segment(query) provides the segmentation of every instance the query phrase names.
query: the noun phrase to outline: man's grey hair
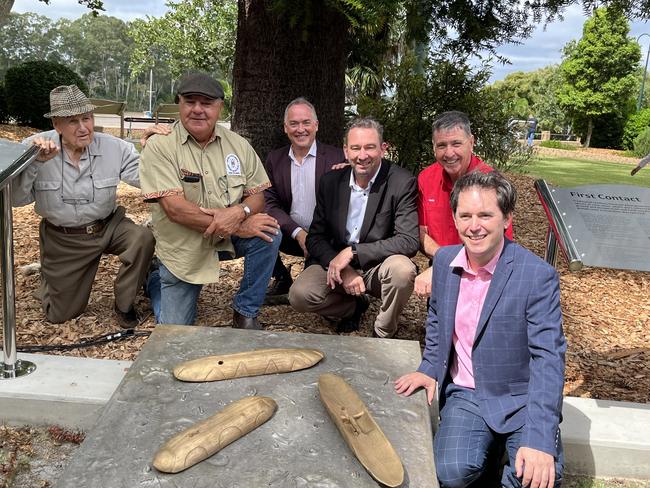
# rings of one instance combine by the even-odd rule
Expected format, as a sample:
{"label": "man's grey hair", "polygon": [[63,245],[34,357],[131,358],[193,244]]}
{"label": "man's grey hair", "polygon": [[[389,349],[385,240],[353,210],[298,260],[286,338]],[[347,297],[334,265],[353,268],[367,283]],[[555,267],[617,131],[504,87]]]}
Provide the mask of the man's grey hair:
{"label": "man's grey hair", "polygon": [[514,186],[502,175],[496,171],[492,171],[488,173],[483,173],[479,171],[472,171],[457,180],[452,191],[450,202],[453,214],[457,212],[459,197],[460,193],[473,187],[488,190],[495,189],[498,205],[503,215],[506,216],[514,212],[517,196]]}
{"label": "man's grey hair", "polygon": [[352,120],[348,126],[345,133],[344,140],[344,145],[347,145],[348,137],[349,133],[352,129],[359,128],[372,129],[376,130],[379,136],[379,141],[381,145],[383,142],[383,127],[378,121],[371,117],[363,117],[361,118],[357,118]]}
{"label": "man's grey hair", "polygon": [[436,133],[436,131],[448,131],[457,128],[461,128],[468,136],[472,136],[470,120],[465,113],[458,111],[449,111],[441,114],[435,118],[432,124],[432,135]]}
{"label": "man's grey hair", "polygon": [[285,124],[287,122],[289,109],[293,106],[298,105],[305,105],[309,107],[312,113],[312,117],[314,121],[318,121],[316,111],[314,105],[305,98],[303,97],[298,97],[290,102],[285,109],[284,116],[284,120]]}

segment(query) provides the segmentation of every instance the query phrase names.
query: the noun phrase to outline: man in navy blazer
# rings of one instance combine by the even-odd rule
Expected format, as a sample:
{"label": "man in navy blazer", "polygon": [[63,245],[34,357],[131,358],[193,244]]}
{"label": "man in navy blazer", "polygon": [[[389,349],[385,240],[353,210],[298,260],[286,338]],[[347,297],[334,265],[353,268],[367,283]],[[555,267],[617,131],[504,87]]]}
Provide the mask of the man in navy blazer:
{"label": "man in navy blazer", "polygon": [[[304,98],[300,97],[290,102],[285,109],[284,120],[284,130],[291,144],[272,151],[266,157],[265,167],[272,186],[265,190],[265,211],[278,221],[283,235],[280,251],[293,256],[307,256],[306,241],[316,200],[316,192],[320,179],[324,173],[331,170],[332,166],[345,160],[342,148],[323,144],[316,140],[318,121],[314,106]],[[278,254],[272,275],[274,279],[267,291],[267,303],[280,302],[282,296],[287,294],[292,283],[291,276]]]}
{"label": "man in navy blazer", "polygon": [[336,332],[351,332],[359,328],[359,320],[368,307],[366,292],[381,299],[382,303],[374,324],[374,335],[381,337],[392,337],[397,330],[399,316],[411,294],[417,268],[409,258],[416,254],[419,246],[419,235],[416,206],[416,180],[408,171],[382,159],[386,148],[382,138],[383,127],[371,117],[354,120],[347,130],[344,149],[350,167],[329,172],[321,178],[311,227],[307,240],[309,256],[306,269],[295,281],[289,292],[290,303],[297,311],[318,313],[329,319],[340,319]]}
{"label": "man in navy blazer", "polygon": [[437,386],[440,412],[440,424],[434,443],[436,470],[441,487],[481,486],[481,477],[489,468],[490,454],[505,446],[509,461],[503,470],[502,487],[549,487],[560,485],[563,466],[563,456],[559,426],[561,415],[566,343],[563,333],[558,274],[554,268],[529,251],[503,236],[511,221],[516,197],[515,188],[499,173],[472,172],[457,180],[452,194],[451,203],[454,220],[464,246],[447,246],[438,251],[434,264],[432,290],[426,326],[426,346],[419,370],[401,377],[394,383],[397,393],[407,396],[420,387],[426,388],[430,404]]}

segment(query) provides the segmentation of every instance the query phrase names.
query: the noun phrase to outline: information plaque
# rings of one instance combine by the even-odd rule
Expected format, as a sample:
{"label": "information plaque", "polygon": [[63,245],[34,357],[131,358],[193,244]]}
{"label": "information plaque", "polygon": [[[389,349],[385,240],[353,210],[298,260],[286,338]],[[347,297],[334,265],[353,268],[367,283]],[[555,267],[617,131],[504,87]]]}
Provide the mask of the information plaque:
{"label": "information plaque", "polygon": [[537,181],[536,185],[551,225],[555,233],[560,235],[564,234],[562,246],[564,251],[573,249],[576,258],[586,266],[643,271],[650,271],[650,189],[624,185],[593,185],[570,188],[560,188]]}

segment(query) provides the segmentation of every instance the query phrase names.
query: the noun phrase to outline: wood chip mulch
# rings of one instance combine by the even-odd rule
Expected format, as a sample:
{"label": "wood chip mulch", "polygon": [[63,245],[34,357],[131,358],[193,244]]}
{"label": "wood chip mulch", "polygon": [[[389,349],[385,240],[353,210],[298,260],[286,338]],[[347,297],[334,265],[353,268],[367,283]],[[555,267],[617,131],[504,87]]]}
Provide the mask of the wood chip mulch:
{"label": "wood chip mulch", "polygon": [[[559,258],[564,327],[568,342],[565,394],[573,396],[649,403],[650,397],[650,273],[594,268],[571,273]],[[33,295],[39,284],[38,273],[26,274],[18,268],[38,261],[38,217],[31,206],[14,209],[14,239],[16,274],[17,341],[19,348],[31,345],[69,344],[119,330],[113,311],[113,279],[120,264],[116,257],[106,257],[102,259],[87,311],[76,319],[57,325],[46,322],[38,300]],[[543,257],[547,222],[533,187],[533,179],[525,175],[509,174],[520,194],[515,217],[515,236],[517,241]],[[197,325],[221,327],[230,326],[232,317],[231,300],[239,284],[242,268],[241,259],[223,263],[222,282],[205,286],[200,298]],[[288,304],[262,308],[260,319],[269,330],[334,334],[332,326],[316,315],[296,313]],[[95,358],[134,360],[146,339],[146,335],[92,347],[52,353]],[[397,338],[424,341],[425,300],[412,296],[403,314]],[[144,222],[150,213],[141,201],[138,191],[126,186],[119,186],[119,201],[136,222]],[[371,336],[373,319],[379,309],[376,299],[363,319],[361,329],[353,335]],[[30,132],[17,135],[11,132],[11,126],[0,126],[0,137],[19,140]],[[292,273],[295,277],[302,268],[301,260],[287,256],[284,262],[292,264]],[[150,331],[155,327],[151,315],[136,330],[143,332]],[[140,311],[149,312],[148,300],[140,296],[137,305]],[[422,269],[426,262],[421,255],[415,259]]]}

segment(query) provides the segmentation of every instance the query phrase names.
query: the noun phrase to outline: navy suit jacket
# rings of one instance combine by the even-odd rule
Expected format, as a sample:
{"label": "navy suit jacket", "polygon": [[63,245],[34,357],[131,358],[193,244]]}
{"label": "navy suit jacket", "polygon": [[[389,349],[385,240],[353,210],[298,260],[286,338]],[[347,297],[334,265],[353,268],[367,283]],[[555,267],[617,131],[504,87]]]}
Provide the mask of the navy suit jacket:
{"label": "navy suit jacket", "polygon": [[[419,250],[419,231],[416,205],[417,189],[417,182],[410,172],[387,161],[383,161],[370,191],[357,246],[359,269],[367,270],[380,263],[393,254],[401,254],[411,258]],[[317,195],[317,202],[312,222],[306,243],[310,255],[307,261],[307,266],[318,263],[324,268],[328,267],[330,261],[344,248],[348,246],[346,239],[346,225],[351,191],[349,183],[352,167],[328,172],[321,179]]]}
{"label": "navy suit jacket", "polygon": [[[563,333],[558,274],[553,267],[519,245],[507,239],[494,272],[480,316],[472,351],[472,361],[476,395],[482,416],[491,429],[500,433],[512,432],[524,426],[521,446],[533,448],[557,456],[563,392],[566,343]],[[439,249],[435,257],[430,304],[426,326],[426,342],[423,360],[418,370],[438,380],[440,411],[444,405],[444,388],[450,380],[449,369],[454,356],[453,341],[456,308],[462,269],[448,266],[463,246],[450,246]]]}
{"label": "navy suit jacket", "polygon": [[[264,165],[272,186],[265,190],[264,194],[265,200],[265,212],[274,217],[280,225],[283,235],[290,237],[293,232],[299,226],[289,215],[292,203],[291,176],[291,161],[289,157],[289,144],[279,149],[275,149],[268,154]],[[317,191],[320,179],[334,164],[345,162],[345,157],[343,149],[317,142],[317,148],[314,192]]]}

